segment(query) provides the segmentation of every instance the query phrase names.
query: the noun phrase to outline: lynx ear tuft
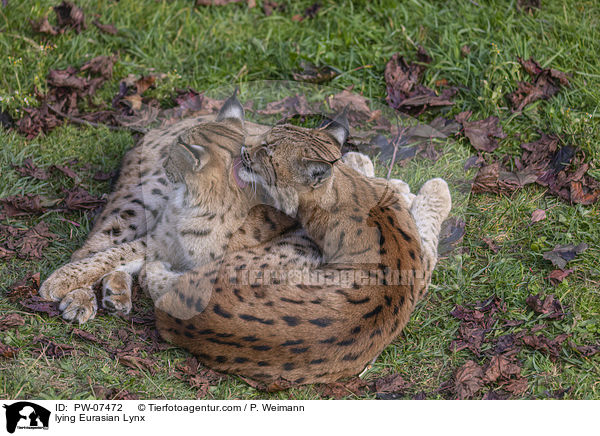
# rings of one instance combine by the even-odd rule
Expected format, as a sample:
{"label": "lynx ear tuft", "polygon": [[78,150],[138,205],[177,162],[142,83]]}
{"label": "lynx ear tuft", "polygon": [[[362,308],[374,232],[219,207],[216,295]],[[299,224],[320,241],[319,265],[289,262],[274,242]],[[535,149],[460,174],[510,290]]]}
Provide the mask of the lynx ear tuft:
{"label": "lynx ear tuft", "polygon": [[221,121],[228,119],[238,120],[242,125],[244,121],[244,110],[241,104],[237,98],[238,87],[236,87],[232,96],[227,99],[220,110],[216,120]]}

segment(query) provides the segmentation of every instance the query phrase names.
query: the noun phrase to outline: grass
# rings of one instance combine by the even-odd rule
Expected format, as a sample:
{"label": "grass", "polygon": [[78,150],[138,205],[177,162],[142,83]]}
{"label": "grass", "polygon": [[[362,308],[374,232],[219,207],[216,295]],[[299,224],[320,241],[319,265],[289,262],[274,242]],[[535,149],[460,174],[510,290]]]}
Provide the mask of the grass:
{"label": "grass", "polygon": [[[600,103],[600,6],[596,1],[546,0],[540,10],[530,14],[517,10],[516,1],[404,1],[324,2],[316,18],[293,23],[291,16],[302,13],[313,1],[288,2],[286,12],[265,17],[260,8],[248,10],[245,4],[194,8],[191,1],[122,0],[116,3],[79,0],[88,18],[88,30],[48,38],[33,33],[27,21],[51,12],[55,0],[10,1],[0,14],[0,94],[2,107],[18,119],[37,86],[43,92],[48,70],[76,66],[95,56],[119,53],[113,77],[98,93],[94,103],[108,102],[117,92],[119,79],[130,74],[163,73],[167,75],[151,93],[167,107],[176,88],[212,89],[236,84],[242,87],[255,80],[288,80],[301,60],[328,64],[343,72],[329,85],[342,88],[349,87],[380,103],[385,98],[384,66],[395,51],[412,59],[417,44],[424,46],[434,60],[425,73],[424,84],[432,87],[441,78],[460,88],[453,107],[421,116],[422,122],[441,114],[449,118],[462,110],[473,110],[473,120],[497,115],[507,135],[494,155],[517,155],[520,143],[536,139],[539,131],[560,133],[564,143],[581,147],[591,164],[590,173],[599,178]],[[594,343],[600,332],[600,246],[600,206],[572,206],[546,195],[541,187],[530,186],[509,196],[477,195],[460,202],[467,224],[463,245],[456,258],[439,263],[428,297],[418,307],[403,334],[387,348],[367,375],[367,380],[394,370],[413,384],[406,396],[425,391],[427,398],[442,398],[437,388],[451,380],[456,368],[474,357],[469,351],[451,352],[449,348],[460,323],[449,314],[456,304],[468,304],[495,295],[507,302],[505,318],[526,321],[529,326],[543,321],[524,304],[528,294],[555,294],[569,311],[564,321],[547,321],[546,335],[568,333],[576,343]],[[100,347],[72,338],[71,327],[59,320],[25,312],[2,297],[5,289],[28,271],[40,271],[43,277],[68,260],[72,251],[82,244],[91,224],[83,213],[68,216],[78,227],[51,213],[42,217],[7,221],[11,225],[30,226],[44,218],[59,237],[45,250],[42,261],[12,260],[0,264],[0,311],[22,313],[27,323],[18,329],[0,332],[0,341],[21,349],[18,359],[0,361],[0,398],[94,398],[91,384],[132,391],[142,398],[195,398],[195,390],[173,376],[172,368],[189,354],[173,347],[156,355],[162,368],[155,374],[132,375]],[[20,177],[11,167],[29,156],[42,168],[74,158],[106,171],[116,168],[124,151],[134,143],[129,133],[64,125],[44,137],[27,140],[13,132],[0,131],[0,197],[34,192],[51,198],[74,183],[69,180],[36,181]],[[600,356],[585,358],[566,346],[555,361],[536,351],[524,348],[518,356],[528,381],[527,398],[545,398],[552,392],[570,387],[565,399],[600,399]],[[533,103],[520,114],[511,113],[503,97],[527,77],[517,62],[517,56],[537,59],[541,65],[572,73],[571,86],[550,100]],[[312,386],[271,394],[257,391],[235,377],[210,387],[210,398],[319,398]],[[546,278],[553,267],[541,254],[557,244],[585,242],[591,247],[568,265],[576,271],[555,288]],[[85,353],[59,359],[36,357],[32,338],[40,334],[62,343],[75,343]],[[113,331],[126,325],[122,320],[103,315],[82,328],[117,344]],[[422,162],[395,171],[418,185],[432,169]],[[449,144],[445,156],[458,157],[474,153],[466,139]],[[114,23],[120,32],[115,36],[102,34],[90,22],[95,13],[103,23]],[[83,177],[82,186],[94,193],[109,193],[109,184]],[[530,225],[531,212],[537,208],[548,209],[548,219]],[[501,248],[496,254],[490,251],[481,238],[493,238]],[[464,44],[472,50],[466,57],[460,53]]]}

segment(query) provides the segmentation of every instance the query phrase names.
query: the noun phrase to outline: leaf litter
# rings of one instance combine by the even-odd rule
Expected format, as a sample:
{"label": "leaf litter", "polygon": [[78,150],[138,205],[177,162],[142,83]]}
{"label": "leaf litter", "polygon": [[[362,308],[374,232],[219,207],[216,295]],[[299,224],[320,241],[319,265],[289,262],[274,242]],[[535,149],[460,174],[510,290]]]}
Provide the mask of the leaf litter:
{"label": "leaf litter", "polygon": [[[541,323],[515,333],[505,333],[494,338],[489,334],[493,331],[499,333],[501,329],[519,326],[521,321],[505,321],[499,318],[507,309],[505,303],[497,297],[491,297],[486,300],[477,302],[468,306],[457,305],[450,314],[461,321],[458,330],[458,338],[452,342],[451,347],[454,351],[469,349],[477,358],[484,360],[481,364],[474,360],[468,360],[455,371],[453,391],[457,398],[462,399],[475,398],[485,388],[490,389],[482,395],[484,399],[505,399],[514,396],[521,396],[527,391],[528,385],[527,379],[521,375],[522,364],[515,358],[524,346],[544,353],[554,360],[559,357],[564,342],[570,335],[560,334],[552,339],[539,332],[547,328],[546,324]],[[564,319],[565,313],[563,307],[553,295],[545,296],[538,294],[527,299],[526,303],[532,310],[550,320],[558,321]],[[595,352],[594,345],[579,346],[584,351]]]}
{"label": "leaf litter", "polygon": [[456,94],[457,89],[453,87],[443,89],[439,95],[433,90],[419,83],[422,79],[423,74],[426,69],[425,64],[431,63],[431,58],[421,46],[417,53],[419,64],[415,63],[408,63],[403,56],[398,53],[394,54],[386,66],[384,74],[386,85],[387,95],[386,99],[388,103],[392,108],[415,115],[423,113],[427,108],[454,105],[450,99]]}
{"label": "leaf litter", "polygon": [[532,58],[526,61],[519,57],[518,60],[521,65],[530,76],[532,80],[531,82],[519,82],[517,89],[506,97],[512,105],[513,111],[518,112],[522,111],[524,107],[533,102],[542,99],[548,99],[558,93],[561,88],[570,86],[568,75],[560,71],[549,68],[542,68],[537,61]]}

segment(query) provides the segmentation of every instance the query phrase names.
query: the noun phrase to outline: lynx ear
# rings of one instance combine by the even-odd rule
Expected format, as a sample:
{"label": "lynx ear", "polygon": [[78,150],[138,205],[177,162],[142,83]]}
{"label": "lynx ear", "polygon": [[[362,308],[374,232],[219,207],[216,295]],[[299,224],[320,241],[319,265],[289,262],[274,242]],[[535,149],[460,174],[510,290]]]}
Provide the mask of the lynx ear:
{"label": "lynx ear", "polygon": [[332,136],[338,143],[340,147],[344,144],[347,139],[349,135],[349,125],[347,117],[348,107],[347,105],[341,112],[333,116],[333,118],[327,122],[323,128],[323,130]]}
{"label": "lynx ear", "polygon": [[305,163],[305,175],[309,185],[315,188],[319,186],[325,182],[332,174],[332,166],[330,163],[321,161],[307,160]]}
{"label": "lynx ear", "polygon": [[163,165],[169,179],[175,183],[180,183],[185,181],[185,174],[200,170],[207,162],[209,158],[209,154],[204,146],[193,144],[189,144],[184,141],[182,137],[178,137],[176,143],[172,144],[169,151],[169,155]]}
{"label": "lynx ear", "polygon": [[227,99],[224,103],[217,116],[216,121],[222,121],[228,119],[238,120],[243,126],[244,118],[244,110],[242,106],[237,97],[238,88],[236,88],[232,96]]}

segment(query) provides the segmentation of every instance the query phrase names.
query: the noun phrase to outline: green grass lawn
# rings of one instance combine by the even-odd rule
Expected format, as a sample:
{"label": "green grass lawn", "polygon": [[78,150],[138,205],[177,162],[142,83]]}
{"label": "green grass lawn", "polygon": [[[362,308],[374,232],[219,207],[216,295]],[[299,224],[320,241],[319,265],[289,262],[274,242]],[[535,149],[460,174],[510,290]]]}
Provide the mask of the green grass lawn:
{"label": "green grass lawn", "polygon": [[[52,13],[56,0],[10,1],[0,12],[0,107],[19,119],[37,87],[44,92],[47,71],[80,65],[95,56],[118,53],[113,76],[94,97],[95,104],[110,102],[119,89],[119,80],[130,74],[166,73],[150,93],[167,107],[177,88],[209,89],[261,80],[290,80],[302,60],[330,65],[343,73],[328,85],[355,91],[375,101],[384,102],[386,89],[383,74],[386,63],[396,51],[413,60],[416,46],[423,45],[433,59],[425,74],[424,85],[434,88],[440,79],[460,88],[453,107],[425,112],[419,119],[426,122],[439,114],[449,118],[465,110],[473,111],[472,120],[497,115],[507,136],[491,155],[518,155],[521,143],[537,139],[540,132],[560,134],[562,143],[581,147],[591,165],[589,173],[600,180],[600,61],[600,6],[597,1],[545,0],[540,10],[528,14],[518,9],[515,1],[323,1],[316,17],[297,22],[290,19],[312,5],[312,1],[287,2],[286,10],[266,17],[260,7],[248,9],[245,3],[219,7],[193,7],[193,1],[122,0],[118,2],[77,1],[87,16],[88,28],[77,35],[73,30],[54,37],[34,33],[28,21]],[[427,297],[418,307],[402,335],[386,349],[364,378],[368,381],[394,371],[410,383],[400,397],[452,398],[455,372],[469,359],[483,364],[495,337],[545,323],[542,333],[551,338],[563,333],[570,335],[556,358],[524,346],[516,357],[528,382],[523,398],[549,398],[566,389],[564,399],[600,399],[600,354],[586,358],[567,344],[597,344],[600,336],[600,206],[568,205],[534,184],[507,196],[474,194],[459,204],[467,225],[464,240],[451,259],[440,262]],[[67,215],[78,227],[52,212],[42,216],[7,220],[2,223],[27,228],[44,219],[58,237],[45,249],[41,261],[16,259],[0,262],[0,312],[22,314],[25,325],[0,332],[0,342],[21,349],[17,359],[0,359],[0,399],[27,398],[89,399],[99,397],[94,385],[134,394],[140,398],[196,398],[196,391],[174,369],[190,355],[173,347],[156,353],[157,368],[132,370],[111,357],[100,344],[83,341],[72,334],[72,327],[59,319],[27,311],[3,297],[7,288],[28,272],[41,272],[42,278],[69,259],[71,253],[82,244],[91,225],[85,213]],[[47,135],[28,140],[13,131],[0,130],[0,197],[31,193],[53,198],[75,183],[67,177],[41,181],[19,176],[11,166],[31,157],[43,169],[74,158],[93,167],[82,171],[81,186],[95,194],[108,193],[110,183],[93,181],[91,173],[116,169],[124,151],[135,143],[129,132],[64,124]],[[468,350],[450,351],[461,322],[450,314],[456,305],[468,306],[496,295],[507,305],[501,319],[525,322],[519,326],[491,329],[479,357]],[[549,100],[534,102],[518,114],[511,112],[504,95],[515,90],[518,82],[529,79],[517,61],[518,56],[571,74],[571,86]],[[210,386],[208,399],[267,398],[319,399],[319,389],[311,386],[270,394],[258,391],[234,376]],[[555,267],[541,255],[556,245],[585,242],[590,248],[568,264],[575,272],[555,287],[546,277]],[[116,334],[130,324],[103,314],[81,328],[116,347],[127,339]],[[556,295],[567,312],[563,320],[547,320],[527,308],[526,297],[539,293]],[[39,335],[77,347],[75,355],[55,359],[38,353],[34,338]],[[461,137],[446,148],[446,155],[463,157],[476,153],[467,139]],[[119,30],[118,35],[105,35],[90,23],[96,14],[102,23],[113,23]],[[395,173],[419,182],[419,164],[407,169],[396,168]],[[531,225],[531,213],[537,208],[547,210],[547,219]],[[494,254],[482,238],[492,238],[500,249]],[[489,388],[483,388],[474,398],[481,398]],[[466,44],[469,54],[460,51]]]}

